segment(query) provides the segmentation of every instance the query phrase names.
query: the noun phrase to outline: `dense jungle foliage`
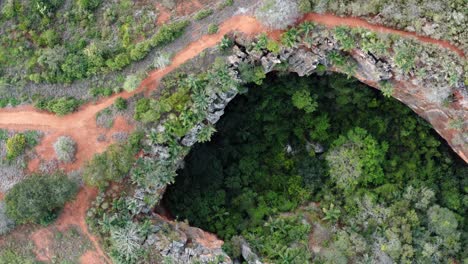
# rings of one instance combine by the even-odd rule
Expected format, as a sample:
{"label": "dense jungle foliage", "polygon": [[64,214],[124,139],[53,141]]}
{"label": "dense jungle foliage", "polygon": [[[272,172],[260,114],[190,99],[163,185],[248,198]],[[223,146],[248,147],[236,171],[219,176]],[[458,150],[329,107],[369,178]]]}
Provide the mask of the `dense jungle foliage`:
{"label": "dense jungle foliage", "polygon": [[[209,143],[197,144],[186,158],[184,168],[179,171],[174,185],[168,187],[164,202],[178,219],[188,219],[191,224],[215,233],[227,241],[227,251],[238,257],[237,235],[244,236],[261,256],[276,263],[304,263],[312,260],[337,263],[377,260],[383,262],[390,259],[397,262],[406,263],[416,260],[421,263],[444,262],[450,259],[461,259],[466,238],[461,231],[466,229],[465,213],[467,200],[467,167],[452,153],[426,122],[396,100],[387,98],[355,80],[339,75],[314,76],[303,78],[291,75],[278,77],[271,75],[262,85],[249,87],[248,93],[240,96],[229,105],[225,115],[216,126],[217,132]],[[283,212],[291,212],[310,201],[319,202],[324,216],[319,221],[333,233],[324,254],[311,255],[304,244],[310,228],[298,219],[281,216]],[[293,231],[284,233],[289,228]]]}

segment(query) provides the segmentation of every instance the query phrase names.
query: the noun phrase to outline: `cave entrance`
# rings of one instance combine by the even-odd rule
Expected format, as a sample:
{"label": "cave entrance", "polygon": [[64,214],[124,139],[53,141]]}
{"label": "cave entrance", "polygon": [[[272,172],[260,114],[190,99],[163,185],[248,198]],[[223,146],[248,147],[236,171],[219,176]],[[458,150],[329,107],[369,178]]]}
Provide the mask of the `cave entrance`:
{"label": "cave entrance", "polygon": [[[356,185],[356,192],[372,189],[380,199],[392,199],[393,192],[407,185],[437,186],[444,175],[443,170],[454,170],[463,165],[425,121],[419,117],[407,107],[393,98],[386,98],[378,91],[352,78],[339,74],[313,75],[309,77],[299,77],[295,74],[283,75],[269,74],[261,85],[249,85],[247,93],[237,96],[227,107],[223,116],[216,126],[217,132],[209,142],[195,145],[185,160],[185,167],[179,169],[175,184],[168,187],[162,202],[178,220],[188,220],[190,224],[216,234],[223,239],[228,240],[235,236],[255,232],[271,216],[294,211],[300,206],[313,201],[325,204],[344,205],[349,194],[343,194],[330,174],[327,162],[327,155],[331,156],[331,150],[343,141],[361,133],[362,139],[376,153],[369,162],[378,162],[381,173]],[[353,154],[336,152],[337,160],[342,155]],[[448,185],[457,185],[456,179]]]}

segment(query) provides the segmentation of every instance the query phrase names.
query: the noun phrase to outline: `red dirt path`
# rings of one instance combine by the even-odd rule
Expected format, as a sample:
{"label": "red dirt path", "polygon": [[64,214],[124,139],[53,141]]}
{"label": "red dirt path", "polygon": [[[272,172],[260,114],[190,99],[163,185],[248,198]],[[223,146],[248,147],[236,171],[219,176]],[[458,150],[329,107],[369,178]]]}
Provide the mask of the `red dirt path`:
{"label": "red dirt path", "polygon": [[[111,142],[97,142],[96,137],[103,133],[107,135],[115,131],[131,131],[132,127],[119,117],[116,121],[114,127],[110,130],[106,130],[97,126],[95,120],[95,114],[111,105],[117,97],[128,98],[137,93],[150,91],[157,88],[161,78],[187,61],[193,58],[205,49],[216,45],[224,35],[232,31],[240,31],[250,35],[254,35],[266,31],[254,18],[247,16],[236,16],[230,18],[220,25],[218,33],[213,35],[206,35],[188,45],[173,58],[172,64],[165,68],[151,72],[148,76],[135,91],[121,93],[102,100],[95,104],[91,103],[84,105],[76,113],[61,117],[39,111],[28,106],[0,110],[0,127],[16,130],[24,130],[28,129],[41,130],[47,133],[38,147],[37,145],[36,151],[42,159],[48,160],[53,158],[54,154],[52,146],[58,136],[63,135],[70,135],[77,143],[77,157],[74,163],[60,166],[67,171],[77,169],[82,166],[85,161],[90,159],[94,153],[103,151]],[[79,193],[75,200],[67,204],[62,214],[55,224],[61,230],[67,229],[71,225],[78,225],[92,242],[97,250],[88,252],[81,258],[81,263],[90,264],[110,262],[100,248],[97,239],[88,232],[85,220],[86,211],[96,194],[96,190],[89,188],[84,188]],[[415,34],[370,24],[362,19],[352,18],[343,18],[332,15],[326,15],[308,14],[303,20],[316,22],[331,27],[339,25],[345,25],[353,27],[361,27],[380,32],[397,34],[403,36],[415,37],[424,42],[436,44],[456,52],[461,56],[464,56],[463,52],[448,42],[414,35]],[[37,245],[38,249],[47,248],[47,228],[38,230],[32,237]],[[29,170],[36,170],[40,162],[32,160],[29,166]],[[97,256],[104,259],[104,261],[98,261]],[[37,256],[47,258],[46,250],[45,256]]]}
{"label": "red dirt path", "polygon": [[412,32],[408,32],[387,27],[379,25],[372,24],[362,19],[353,17],[339,17],[335,15],[331,14],[322,14],[310,13],[306,15],[301,21],[312,21],[324,25],[328,27],[334,27],[342,25],[354,28],[358,27],[381,33],[390,34],[394,34],[406,37],[412,37],[417,39],[422,42],[434,44],[451,50],[457,53],[459,56],[464,57],[464,52],[459,48],[447,41],[443,40],[439,40],[424,36],[422,36]]}

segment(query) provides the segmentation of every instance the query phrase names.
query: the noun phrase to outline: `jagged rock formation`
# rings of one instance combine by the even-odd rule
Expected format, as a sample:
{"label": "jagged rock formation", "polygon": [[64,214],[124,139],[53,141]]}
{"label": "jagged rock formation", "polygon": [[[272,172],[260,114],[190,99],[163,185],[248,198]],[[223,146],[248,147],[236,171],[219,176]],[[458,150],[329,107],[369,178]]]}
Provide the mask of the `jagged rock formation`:
{"label": "jagged rock formation", "polygon": [[228,255],[223,252],[221,248],[223,241],[216,238],[217,237],[198,228],[192,227],[185,223],[176,222],[168,220],[157,215],[155,220],[159,223],[155,225],[156,231],[147,238],[144,246],[149,247],[158,252],[165,260],[175,264],[196,263],[216,263],[223,264],[232,262]]}
{"label": "jagged rock formation", "polygon": [[[331,36],[315,40],[315,45],[311,47],[300,44],[292,48],[282,48],[277,55],[267,51],[261,52],[254,50],[247,50],[243,45],[248,42],[243,39],[236,40],[237,45],[242,46],[233,48],[233,54],[227,60],[234,69],[240,64],[245,63],[262,66],[266,73],[275,70],[275,66],[285,62],[288,66],[287,71],[297,73],[300,77],[312,74],[319,64],[326,65],[329,71],[351,74],[362,82],[377,89],[382,89],[383,82],[391,83],[393,87],[393,97],[404,103],[420,116],[427,120],[433,127],[448,143],[457,154],[468,163],[468,94],[462,80],[453,85],[446,84],[438,70],[441,63],[434,65],[430,63],[424,65],[424,70],[428,72],[423,77],[413,72],[405,74],[397,67],[392,57],[380,57],[355,47],[348,55],[353,59],[357,66],[354,72],[350,73],[341,68],[333,66],[328,57],[330,51],[339,51],[339,43]],[[421,58],[429,61],[435,58]],[[446,102],[448,97],[452,102]]]}

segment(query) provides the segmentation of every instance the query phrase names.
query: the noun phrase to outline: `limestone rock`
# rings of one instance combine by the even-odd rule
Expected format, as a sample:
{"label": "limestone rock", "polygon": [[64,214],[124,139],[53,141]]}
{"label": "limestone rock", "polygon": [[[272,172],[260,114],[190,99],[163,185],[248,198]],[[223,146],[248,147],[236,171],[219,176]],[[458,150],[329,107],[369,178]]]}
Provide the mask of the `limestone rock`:
{"label": "limestone rock", "polygon": [[218,111],[217,111],[213,113],[209,113],[206,118],[211,124],[214,124],[218,122],[221,117],[224,113],[224,110],[220,110]]}
{"label": "limestone rock", "polygon": [[276,56],[271,53],[270,53],[261,58],[261,63],[265,73],[268,73],[272,71],[276,65],[281,63],[281,60]]}
{"label": "limestone rock", "polygon": [[202,128],[202,126],[201,124],[197,124],[191,129],[189,131],[184,137],[181,142],[182,145],[189,147],[194,145],[197,141],[197,137],[199,133]]}
{"label": "limestone rock", "polygon": [[353,58],[357,61],[363,74],[365,75],[366,79],[370,80],[374,82],[378,82],[382,80],[387,80],[392,77],[391,68],[389,64],[377,59],[365,52],[359,49],[355,49],[352,53]]}
{"label": "limestone rock", "polygon": [[241,251],[242,257],[246,260],[248,264],[262,264],[262,263],[257,255],[254,253],[250,247],[250,246],[244,239],[241,244]]}
{"label": "limestone rock", "polygon": [[319,63],[319,59],[316,55],[311,52],[303,50],[304,49],[299,49],[293,54],[289,57],[288,62],[290,70],[297,73],[300,77],[304,76],[309,75],[313,73]]}

